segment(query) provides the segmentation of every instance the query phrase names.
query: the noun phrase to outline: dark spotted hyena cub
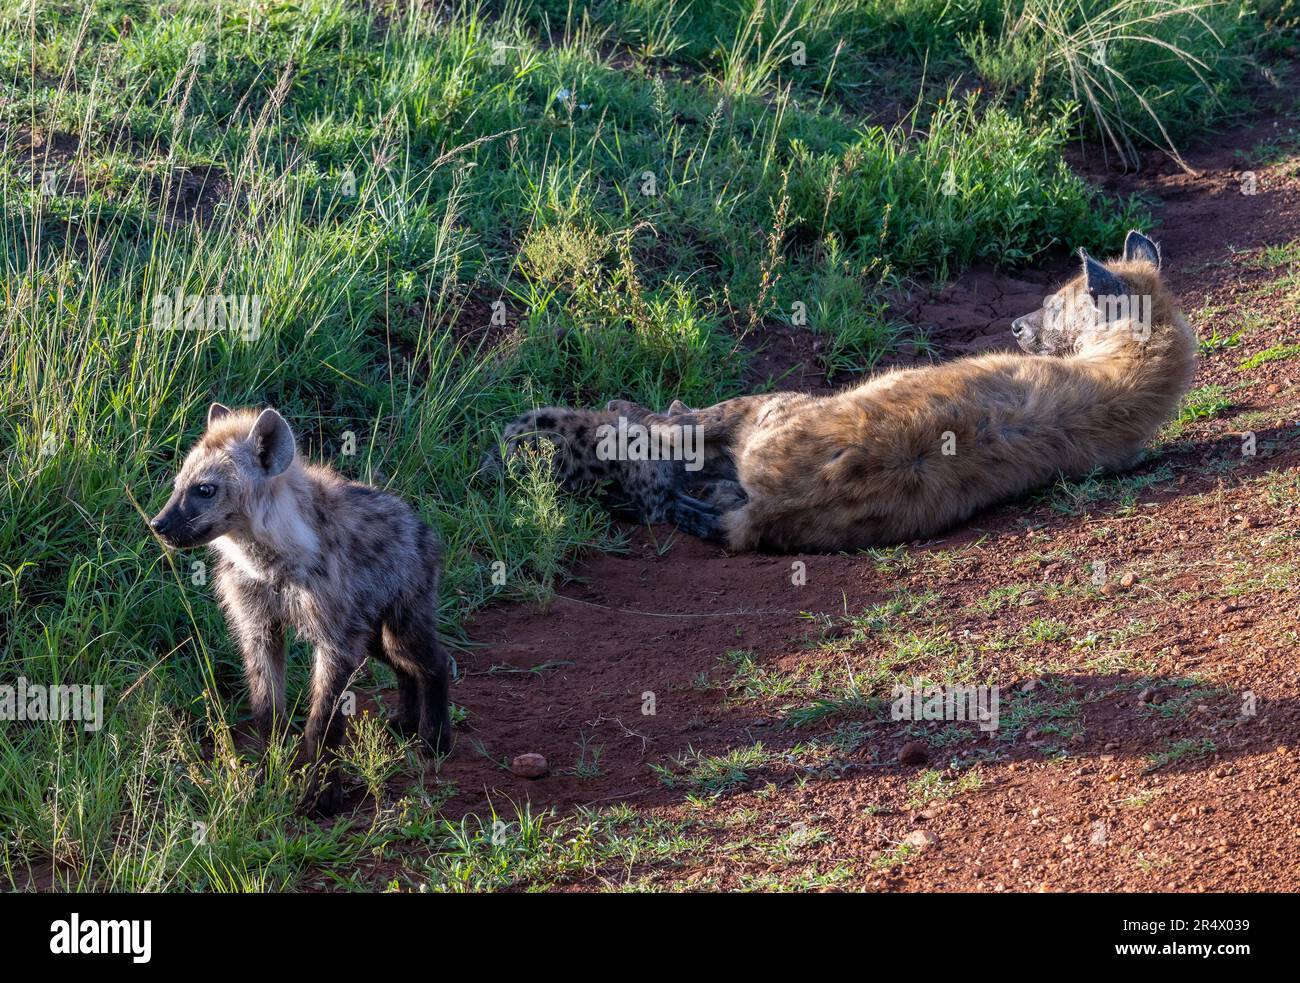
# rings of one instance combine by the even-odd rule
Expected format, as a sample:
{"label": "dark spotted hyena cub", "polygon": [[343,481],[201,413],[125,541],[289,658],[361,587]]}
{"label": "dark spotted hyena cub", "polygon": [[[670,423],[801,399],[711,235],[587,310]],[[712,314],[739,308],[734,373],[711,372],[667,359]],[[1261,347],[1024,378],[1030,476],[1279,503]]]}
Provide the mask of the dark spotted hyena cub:
{"label": "dark spotted hyena cub", "polygon": [[205,433],[183,462],[168,503],[149,525],[167,545],[183,549],[208,544],[217,552],[215,584],[232,632],[242,649],[254,717],[264,743],[284,724],[284,628],[289,625],[315,645],[311,705],[303,744],[313,771],[305,808],[324,814],[341,805],[341,785],[335,768],[322,785],[320,774],[343,736],[344,721],[338,705],[350,677],[370,654],[390,664],[398,680],[400,708],[392,723],[405,734],[416,734],[436,754],[449,750],[448,661],[436,638],[440,549],[436,535],[401,498],[346,479],[327,467],[302,462],[288,424],[276,410],[235,410],[213,403]]}

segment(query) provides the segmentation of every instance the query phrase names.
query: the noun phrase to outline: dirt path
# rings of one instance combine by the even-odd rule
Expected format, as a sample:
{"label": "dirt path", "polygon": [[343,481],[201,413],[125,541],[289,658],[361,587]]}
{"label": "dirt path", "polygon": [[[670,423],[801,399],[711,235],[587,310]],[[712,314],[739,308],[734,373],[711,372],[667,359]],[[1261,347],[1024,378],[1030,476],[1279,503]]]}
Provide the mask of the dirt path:
{"label": "dirt path", "polygon": [[[710,845],[686,865],[635,870],[649,884],[719,888],[765,883],[891,890],[1295,890],[1300,888],[1300,545],[1300,359],[1240,364],[1270,346],[1300,342],[1299,257],[1260,252],[1300,240],[1300,183],[1286,105],[1189,156],[1194,176],[1166,163],[1137,176],[1100,176],[1108,188],[1154,198],[1169,279],[1202,338],[1243,336],[1203,356],[1195,385],[1209,387],[1212,414],[1169,432],[1165,450],[1123,480],[1070,486],[992,511],[942,540],[873,556],[734,556],[664,528],[633,531],[630,554],[592,558],[546,612],[523,606],[489,608],[469,628],[476,644],[454,698],[470,711],[469,725],[442,776],[458,785],[453,811],[530,800],[535,806],[632,805],[645,812],[691,822],[692,833]],[[1008,275],[973,269],[938,295],[915,297],[908,316],[932,329],[946,356],[1007,345],[1009,318],[1034,308],[1068,264]],[[958,675],[1000,684],[1002,727],[989,737],[970,724],[895,722],[853,700],[855,681],[869,691],[882,670],[937,679]],[[537,782],[514,777],[499,762],[530,750],[547,756],[553,773]],[[1264,140],[1292,141],[1277,164],[1250,157]],[[929,762],[900,764],[902,745],[920,740]],[[820,700],[826,714],[795,727],[796,713]],[[924,849],[903,845],[920,830],[938,840]],[[1254,432],[1257,454],[1243,456],[1244,431]],[[1254,194],[1244,194],[1242,171],[1254,171]]]}

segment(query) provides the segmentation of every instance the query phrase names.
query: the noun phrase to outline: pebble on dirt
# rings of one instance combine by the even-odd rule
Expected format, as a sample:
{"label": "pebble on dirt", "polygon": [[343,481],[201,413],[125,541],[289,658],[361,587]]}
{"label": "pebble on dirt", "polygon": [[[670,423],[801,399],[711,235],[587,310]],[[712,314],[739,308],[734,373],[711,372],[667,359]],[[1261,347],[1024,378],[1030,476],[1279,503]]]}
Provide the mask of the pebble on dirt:
{"label": "pebble on dirt", "polygon": [[899,751],[899,762],[906,765],[914,765],[927,763],[928,757],[928,747],[923,741],[908,741]]}
{"label": "pebble on dirt", "polygon": [[545,776],[550,768],[543,754],[529,752],[516,756],[511,763],[511,772],[523,778],[536,779]]}
{"label": "pebble on dirt", "polygon": [[910,832],[904,839],[904,844],[921,850],[938,845],[939,837],[934,833],[928,830],[920,829]]}

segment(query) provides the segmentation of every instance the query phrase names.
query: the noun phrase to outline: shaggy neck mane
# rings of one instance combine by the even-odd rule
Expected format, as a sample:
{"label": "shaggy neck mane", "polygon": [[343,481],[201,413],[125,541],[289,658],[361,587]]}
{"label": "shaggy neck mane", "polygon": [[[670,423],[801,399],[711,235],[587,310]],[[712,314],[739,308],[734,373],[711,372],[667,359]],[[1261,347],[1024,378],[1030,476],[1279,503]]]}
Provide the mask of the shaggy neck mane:
{"label": "shaggy neck mane", "polygon": [[261,577],[278,574],[292,576],[313,566],[319,557],[320,547],[318,535],[308,518],[313,489],[312,480],[296,457],[291,465],[281,474],[267,481],[254,491],[247,505],[248,527],[246,531],[233,532],[225,537],[235,549],[223,548],[227,555],[250,575]]}

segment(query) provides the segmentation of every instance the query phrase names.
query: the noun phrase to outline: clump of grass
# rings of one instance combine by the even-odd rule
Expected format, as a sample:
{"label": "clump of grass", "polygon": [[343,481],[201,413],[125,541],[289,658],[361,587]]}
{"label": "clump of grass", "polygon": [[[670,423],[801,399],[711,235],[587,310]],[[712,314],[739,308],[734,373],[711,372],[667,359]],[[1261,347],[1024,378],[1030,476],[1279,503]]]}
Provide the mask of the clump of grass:
{"label": "clump of grass", "polygon": [[1077,481],[1061,479],[1050,489],[1030,495],[1033,500],[1047,502],[1052,509],[1067,515],[1079,515],[1095,504],[1115,500],[1121,513],[1134,507],[1142,492],[1172,480],[1172,470],[1165,465],[1145,474],[1127,475],[1107,478],[1100,471]]}
{"label": "clump of grass", "polygon": [[1285,361],[1300,358],[1300,344],[1277,344],[1260,351],[1241,362],[1237,367],[1239,371],[1250,371],[1264,364],[1277,361]]}
{"label": "clump of grass", "polygon": [[966,792],[975,790],[983,786],[983,778],[978,769],[971,769],[963,772],[955,778],[946,777],[943,772],[931,769],[923,772],[908,784],[909,799],[907,808],[918,808],[933,800],[945,800]]}
{"label": "clump of grass", "polygon": [[1189,391],[1184,397],[1179,407],[1176,419],[1180,423],[1188,423],[1217,416],[1231,408],[1233,404],[1227,396],[1227,392],[1222,386],[1210,384]]}
{"label": "clump of grass", "polygon": [[1149,756],[1148,765],[1144,770],[1144,775],[1174,763],[1201,760],[1217,752],[1217,747],[1214,741],[1208,738],[1197,739],[1189,738],[1171,743],[1167,750]]}
{"label": "clump of grass", "polygon": [[1008,6],[1001,30],[994,36],[980,32],[966,40],[967,51],[984,77],[1004,87],[1032,88],[1036,99],[1070,98],[1083,107],[1093,128],[1127,165],[1136,161],[1140,145],[1161,147],[1177,155],[1177,143],[1229,109],[1246,70],[1251,23],[1255,15],[1242,4],[1220,0],[1026,0],[1022,5]]}
{"label": "clump of grass", "polygon": [[397,774],[402,764],[414,749],[409,741],[399,743],[394,738],[383,719],[366,710],[349,722],[346,739],[338,754],[339,760],[359,775],[377,809],[383,807],[385,787]]}
{"label": "clump of grass", "polygon": [[749,747],[733,749],[722,755],[707,755],[693,748],[689,748],[673,762],[678,771],[664,766],[652,765],[662,782],[669,788],[684,788],[692,795],[717,795],[749,783],[755,771],[768,763],[774,756],[759,742]]}

